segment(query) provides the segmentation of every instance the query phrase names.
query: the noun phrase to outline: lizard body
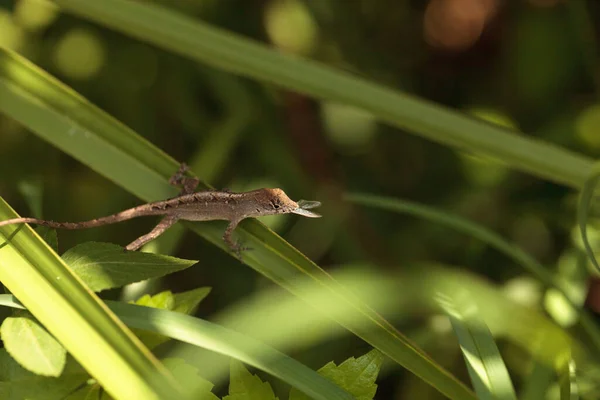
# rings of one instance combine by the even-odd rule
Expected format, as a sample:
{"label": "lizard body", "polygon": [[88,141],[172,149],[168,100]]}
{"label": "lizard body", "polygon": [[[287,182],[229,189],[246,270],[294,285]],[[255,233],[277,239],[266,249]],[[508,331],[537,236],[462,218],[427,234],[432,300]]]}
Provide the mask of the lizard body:
{"label": "lizard body", "polygon": [[321,205],[317,202],[295,202],[288,197],[283,190],[276,188],[272,189],[266,188],[246,192],[238,193],[211,190],[194,192],[199,183],[197,179],[183,176],[188,167],[183,163],[179,170],[170,180],[171,184],[184,187],[180,195],[170,199],[143,204],[108,216],[81,222],[57,222],[32,218],[16,218],[0,222],[0,227],[9,224],[27,223],[62,229],[83,229],[116,223],[138,217],[160,215],[164,217],[152,231],[142,236],[126,246],[126,250],[137,250],[146,243],[156,238],[172,225],[179,220],[197,221],[228,220],[229,224],[223,236],[223,240],[239,255],[241,247],[231,239],[231,234],[242,219],[269,215],[293,213],[314,218],[320,217],[320,215],[307,210]]}

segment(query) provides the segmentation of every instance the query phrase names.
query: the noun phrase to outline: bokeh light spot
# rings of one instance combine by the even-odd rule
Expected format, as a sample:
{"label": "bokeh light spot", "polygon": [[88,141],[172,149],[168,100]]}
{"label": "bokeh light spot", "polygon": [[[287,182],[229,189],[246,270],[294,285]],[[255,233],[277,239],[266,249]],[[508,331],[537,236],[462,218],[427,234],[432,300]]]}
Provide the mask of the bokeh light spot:
{"label": "bokeh light spot", "polygon": [[310,14],[304,5],[298,1],[294,0],[275,0],[266,8],[265,17],[265,26],[267,33],[274,44],[281,49],[287,52],[306,55],[310,53],[315,45],[317,34],[317,27]]}
{"label": "bokeh light spot", "polygon": [[37,31],[43,29],[53,22],[58,17],[59,11],[58,7],[53,3],[47,0],[20,0],[16,4],[14,10],[15,20],[24,28],[30,31]]}
{"label": "bokeh light spot", "polygon": [[331,142],[346,152],[356,153],[360,153],[368,151],[368,145],[371,141],[375,133],[376,121],[372,114],[368,112],[358,108],[339,103],[329,102],[325,102],[322,107],[322,114],[326,132]]}
{"label": "bokeh light spot", "polygon": [[96,75],[104,63],[105,55],[105,50],[103,45],[96,35],[85,29],[73,29],[63,36],[56,46],[54,54],[54,61],[58,69],[64,74],[72,79],[83,80],[87,80]]}
{"label": "bokeh light spot", "polygon": [[14,50],[20,50],[24,42],[24,33],[21,27],[17,24],[13,18],[13,15],[7,12],[0,9],[0,47],[2,47]]}
{"label": "bokeh light spot", "polygon": [[578,138],[586,145],[594,149],[600,149],[600,133],[599,129],[600,125],[600,104],[596,104],[590,107],[589,107],[582,112],[576,120],[576,130]]}

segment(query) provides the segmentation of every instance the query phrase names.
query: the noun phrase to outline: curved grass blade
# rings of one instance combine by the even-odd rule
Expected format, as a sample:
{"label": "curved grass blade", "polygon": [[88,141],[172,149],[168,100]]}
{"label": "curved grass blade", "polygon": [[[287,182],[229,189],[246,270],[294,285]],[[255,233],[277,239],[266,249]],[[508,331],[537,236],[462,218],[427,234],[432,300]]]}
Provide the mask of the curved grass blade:
{"label": "curved grass blade", "polygon": [[[315,286],[311,278],[307,278],[298,281],[296,296],[292,296],[279,287],[273,286],[245,298],[236,305],[210,317],[213,322],[266,343],[284,352],[297,352],[314,346],[325,341],[335,341],[341,336],[349,335],[347,331],[332,319],[348,319],[351,314],[356,315],[349,304],[337,301],[328,289],[321,286]],[[334,278],[351,291],[360,295],[361,299],[384,315],[398,314],[399,298],[396,284],[391,285],[373,270],[345,268],[336,270]],[[198,365],[202,376],[216,384],[225,380],[227,376],[228,364],[219,357]],[[171,353],[175,357],[186,357],[190,352],[188,346],[182,346]],[[309,297],[311,304],[321,304],[318,310],[305,306]],[[327,313],[322,312],[327,308]]]}
{"label": "curved grass blade", "polygon": [[426,264],[410,273],[397,278],[398,285],[403,282],[402,290],[407,291],[412,302],[436,310],[443,311],[437,300],[441,295],[454,300],[468,287],[470,301],[475,304],[480,311],[478,315],[485,323],[495,337],[504,337],[527,351],[538,361],[558,371],[566,365],[572,357],[582,360],[589,358],[589,350],[541,312],[536,311],[507,298],[503,291],[476,275],[463,271],[432,264]]}
{"label": "curved grass blade", "polygon": [[457,298],[448,298],[442,295],[437,299],[441,306],[447,313],[459,342],[467,367],[472,382],[479,399],[484,400],[517,400],[513,385],[497,346],[487,326],[477,315],[478,311],[473,299],[467,300],[468,294],[466,290]]}
{"label": "curved grass blade", "polygon": [[[147,202],[175,194],[174,190],[167,185],[167,178],[177,169],[177,163],[148,142],[32,64],[13,53],[0,49],[0,110],[14,118],[40,136]],[[244,254],[244,262],[282,287],[294,294],[300,294],[295,282],[298,276],[308,276],[318,285],[326,288],[337,301],[346,303],[353,312],[350,319],[336,317],[333,319],[395,361],[427,382],[448,397],[454,399],[473,399],[473,393],[463,384],[413,344],[375,311],[351,294],[328,274],[258,221],[244,220],[236,232],[254,250]],[[216,223],[186,224],[203,237],[221,248],[226,248],[221,238],[225,225]],[[322,304],[314,304],[314,308],[321,309]]]}
{"label": "curved grass blade", "polygon": [[542,398],[546,398],[546,394],[553,383],[555,382],[556,372],[553,368],[543,363],[533,360],[531,370],[523,380],[524,382],[519,394],[519,400],[537,400]]}
{"label": "curved grass blade", "polygon": [[[117,399],[143,398],[148,399],[167,399],[179,390],[175,383],[158,362],[92,292],[87,289],[79,279],[67,266],[29,226],[5,226],[0,229],[0,280],[88,371]],[[17,216],[0,197],[0,220]]]}
{"label": "curved grass blade", "polygon": [[576,373],[576,364],[572,359],[569,363],[565,364],[564,368],[562,368],[559,374],[560,398],[562,400],[579,400],[579,389],[577,384]]}
{"label": "curved grass blade", "polygon": [[592,162],[589,158],[529,137],[517,135],[512,132],[475,119],[465,117],[456,112],[373,83],[343,71],[334,69],[318,63],[287,55],[250,40],[147,2],[138,2],[123,0],[106,0],[93,2],[86,0],[53,0],[65,10],[78,15],[185,57],[245,76],[280,85],[286,88],[318,98],[343,102],[367,110],[383,121],[436,142],[488,155],[504,161],[510,166],[542,178],[577,188],[582,185]]}
{"label": "curved grass blade", "polygon": [[[600,330],[591,315],[580,308],[576,301],[570,298],[568,289],[545,268],[523,250],[507,241],[499,235],[486,228],[460,217],[420,204],[398,199],[359,193],[345,194],[345,199],[353,203],[374,208],[413,215],[433,222],[447,226],[455,230],[478,239],[504,254],[548,286],[557,289],[572,307],[579,312],[581,326],[596,347],[600,352]],[[589,247],[586,235],[583,242]],[[587,209],[580,206],[579,211]]]}
{"label": "curved grass blade", "polygon": [[[279,378],[316,399],[325,400],[353,400],[352,396],[314,371],[282,353],[254,339],[213,323],[181,313],[142,306],[113,301],[106,301],[107,306],[126,324],[130,327],[152,332],[232,357],[262,370],[274,376]],[[23,307],[10,295],[0,295],[0,304],[17,308]]]}
{"label": "curved grass blade", "polygon": [[119,302],[107,301],[108,306],[129,326],[140,329],[147,330],[220,353],[237,359],[247,364],[251,365],[285,381],[316,399],[329,400],[351,400],[353,397],[312,370],[282,353],[256,340],[207,321],[187,315],[170,311],[138,306]]}
{"label": "curved grass blade", "polygon": [[596,187],[600,178],[600,163],[595,164],[589,176],[584,183],[580,196],[577,213],[577,218],[579,225],[582,239],[587,255],[596,269],[597,272],[600,273],[600,267],[588,238],[586,226],[588,218],[589,209],[593,198]]}

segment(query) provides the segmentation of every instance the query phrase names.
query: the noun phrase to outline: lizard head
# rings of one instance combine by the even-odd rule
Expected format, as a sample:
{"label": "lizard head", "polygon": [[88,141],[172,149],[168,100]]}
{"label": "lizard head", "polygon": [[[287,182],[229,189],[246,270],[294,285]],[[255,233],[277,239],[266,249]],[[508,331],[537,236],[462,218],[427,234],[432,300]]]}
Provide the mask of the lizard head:
{"label": "lizard head", "polygon": [[308,210],[320,206],[320,202],[314,201],[308,201],[300,200],[298,203],[292,200],[286,195],[284,191],[278,188],[274,188],[272,189],[261,189],[257,195],[257,200],[261,207],[260,215],[269,215],[293,213],[307,217],[314,218],[319,218],[321,215]]}

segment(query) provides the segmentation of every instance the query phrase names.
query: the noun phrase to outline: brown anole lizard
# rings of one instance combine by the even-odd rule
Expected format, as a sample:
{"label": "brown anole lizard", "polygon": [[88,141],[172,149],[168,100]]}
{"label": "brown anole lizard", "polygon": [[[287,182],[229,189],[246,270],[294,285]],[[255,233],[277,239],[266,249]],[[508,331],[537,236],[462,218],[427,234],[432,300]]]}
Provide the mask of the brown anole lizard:
{"label": "brown anole lizard", "polygon": [[312,201],[303,201],[295,202],[286,195],[283,190],[277,188],[271,189],[266,188],[240,193],[210,190],[194,192],[199,183],[199,179],[183,176],[188,169],[187,165],[182,164],[178,171],[169,179],[169,184],[182,187],[180,195],[170,199],[148,203],[122,211],[112,215],[81,222],[57,222],[33,218],[17,218],[0,221],[0,226],[23,223],[36,224],[52,228],[69,229],[80,229],[89,228],[116,223],[138,217],[160,215],[164,217],[153,230],[130,243],[125,249],[135,251],[145,244],[155,239],[179,220],[197,221],[226,220],[230,223],[224,232],[223,239],[227,244],[239,257],[242,249],[240,245],[232,240],[232,233],[241,220],[248,218],[254,218],[269,215],[293,213],[307,217],[317,218],[321,215],[308,210],[320,206],[320,202]]}

